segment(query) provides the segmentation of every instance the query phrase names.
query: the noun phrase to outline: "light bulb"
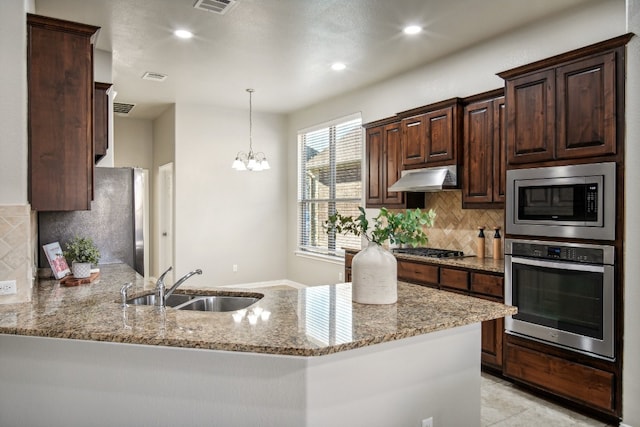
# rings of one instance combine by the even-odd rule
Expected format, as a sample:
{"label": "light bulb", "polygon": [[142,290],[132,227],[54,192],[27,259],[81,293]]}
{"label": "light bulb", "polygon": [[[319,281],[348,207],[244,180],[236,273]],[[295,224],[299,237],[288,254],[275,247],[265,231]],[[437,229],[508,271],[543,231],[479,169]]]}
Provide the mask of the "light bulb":
{"label": "light bulb", "polygon": [[405,34],[412,35],[420,33],[422,30],[423,29],[419,26],[415,25],[412,25],[405,27],[403,30]]}
{"label": "light bulb", "polygon": [[182,29],[181,29],[174,31],[174,35],[175,35],[180,38],[185,39],[189,39],[193,37],[193,33],[190,32],[190,31]]}

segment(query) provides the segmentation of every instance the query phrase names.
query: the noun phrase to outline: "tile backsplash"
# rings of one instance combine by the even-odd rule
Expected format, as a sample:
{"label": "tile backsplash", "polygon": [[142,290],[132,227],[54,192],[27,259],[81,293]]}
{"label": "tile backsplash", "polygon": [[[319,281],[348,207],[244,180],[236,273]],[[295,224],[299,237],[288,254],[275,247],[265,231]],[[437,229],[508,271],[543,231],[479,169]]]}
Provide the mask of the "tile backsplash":
{"label": "tile backsplash", "polygon": [[426,230],[429,239],[428,246],[437,248],[461,250],[467,255],[476,255],[477,248],[476,241],[478,234],[478,227],[485,226],[485,257],[489,258],[493,256],[493,243],[494,227],[500,227],[500,236],[504,238],[504,209],[462,209],[462,196],[461,191],[452,190],[439,192],[426,193],[426,209],[432,209],[436,212],[436,216],[433,228]]}
{"label": "tile backsplash", "polygon": [[32,249],[33,241],[33,226],[35,222],[35,214],[31,210],[29,205],[0,205],[0,281],[16,281],[17,294],[11,295],[0,295],[0,304],[23,302],[27,302],[31,300],[33,271],[33,253]]}

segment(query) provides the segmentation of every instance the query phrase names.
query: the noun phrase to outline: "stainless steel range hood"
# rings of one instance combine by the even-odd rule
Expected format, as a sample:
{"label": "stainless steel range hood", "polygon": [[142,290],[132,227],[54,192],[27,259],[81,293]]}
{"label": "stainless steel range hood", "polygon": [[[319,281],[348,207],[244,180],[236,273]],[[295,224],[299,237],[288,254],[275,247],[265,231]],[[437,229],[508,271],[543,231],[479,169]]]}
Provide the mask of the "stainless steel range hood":
{"label": "stainless steel range hood", "polygon": [[457,165],[409,170],[401,171],[401,178],[388,189],[388,191],[399,192],[430,192],[439,191],[446,189],[455,188],[457,185]]}

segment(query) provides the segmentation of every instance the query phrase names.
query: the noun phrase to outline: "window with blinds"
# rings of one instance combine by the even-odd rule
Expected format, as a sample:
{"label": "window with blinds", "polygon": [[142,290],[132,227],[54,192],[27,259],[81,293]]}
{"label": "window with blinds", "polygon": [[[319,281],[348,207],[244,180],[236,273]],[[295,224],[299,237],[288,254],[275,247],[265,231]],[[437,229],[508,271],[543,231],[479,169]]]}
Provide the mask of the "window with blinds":
{"label": "window with blinds", "polygon": [[362,123],[358,113],[358,117],[352,116],[309,130],[302,131],[298,133],[299,157],[298,209],[298,221],[299,251],[330,255],[344,255],[343,247],[360,248],[360,238],[352,235],[345,236],[334,232],[328,234],[324,224],[330,215],[337,211],[344,215],[359,215],[358,208],[362,198]]}

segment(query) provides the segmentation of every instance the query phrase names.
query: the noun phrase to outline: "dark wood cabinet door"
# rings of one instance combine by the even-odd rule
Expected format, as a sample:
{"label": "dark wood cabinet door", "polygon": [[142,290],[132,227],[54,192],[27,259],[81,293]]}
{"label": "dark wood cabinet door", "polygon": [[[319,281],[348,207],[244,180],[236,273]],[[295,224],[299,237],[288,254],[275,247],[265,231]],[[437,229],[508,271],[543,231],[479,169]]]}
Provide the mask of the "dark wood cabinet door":
{"label": "dark wood cabinet door", "polygon": [[384,155],[384,168],[383,173],[384,179],[381,181],[383,186],[381,189],[382,196],[382,202],[384,206],[399,206],[404,204],[403,192],[389,192],[387,189],[399,180],[402,167],[401,152],[401,132],[400,123],[393,123],[388,125],[384,126],[383,131]]}
{"label": "dark wood cabinet door", "polygon": [[499,369],[502,369],[503,347],[504,321],[503,317],[495,320],[485,321],[481,323],[481,362],[486,365]]}
{"label": "dark wood cabinet door", "polygon": [[505,97],[500,97],[493,100],[493,192],[493,203],[505,203],[506,178],[506,120]]}
{"label": "dark wood cabinet door", "polygon": [[449,163],[456,158],[456,138],[455,131],[454,106],[451,106],[424,114],[423,121],[426,133],[425,138],[425,160],[428,165],[439,163]]}
{"label": "dark wood cabinet door", "polygon": [[94,112],[95,119],[94,126],[94,152],[95,164],[106,155],[109,145],[109,95],[112,85],[108,83],[95,82],[94,101],[95,101]]}
{"label": "dark wood cabinet door", "polygon": [[367,160],[367,185],[366,207],[404,207],[404,195],[400,192],[390,192],[386,190],[399,179],[401,168],[401,135],[400,122],[368,128],[366,132]]}
{"label": "dark wood cabinet door", "polygon": [[366,183],[367,187],[366,206],[371,207],[381,205],[383,196],[381,191],[383,174],[383,154],[384,150],[383,141],[383,126],[381,126],[367,129],[366,133],[367,167],[367,176]]}
{"label": "dark wood cabinet door", "polygon": [[556,69],[556,88],[557,92],[556,103],[557,125],[557,159],[564,159],[616,154],[616,63],[615,52],[610,52],[606,54],[571,63]]}
{"label": "dark wood cabinet door", "polygon": [[406,118],[401,121],[402,137],[401,150],[402,148],[402,165],[419,165],[425,163],[426,159],[425,151],[426,153],[425,139],[426,135],[424,115],[417,116]]}
{"label": "dark wood cabinet door", "polygon": [[507,149],[507,160],[509,164],[530,163],[546,161],[554,159],[555,153],[555,71],[551,69],[511,79],[506,81]]}
{"label": "dark wood cabinet door", "polygon": [[[503,363],[504,318],[501,318],[493,320],[481,322],[481,361],[483,365],[487,365],[495,369],[501,370]],[[492,301],[504,303],[504,277],[500,276],[481,273],[471,272],[471,291],[473,296]]]}
{"label": "dark wood cabinet door", "polygon": [[494,116],[492,99],[487,101],[470,104],[464,108],[464,134],[463,138],[464,150],[463,203],[491,203],[493,199],[493,185],[494,181],[493,172],[494,128],[493,124]]}
{"label": "dark wood cabinet door", "polygon": [[29,177],[29,199],[32,209],[42,211],[88,210],[91,206],[93,190],[94,140],[93,132],[94,126],[93,37],[99,28],[81,24],[28,14],[27,19],[28,43],[28,65]]}
{"label": "dark wood cabinet door", "polygon": [[464,164],[463,187],[463,208],[497,208],[502,207],[504,203],[506,172],[506,134],[505,99],[503,95],[473,102],[465,106],[463,112],[463,150]]}

